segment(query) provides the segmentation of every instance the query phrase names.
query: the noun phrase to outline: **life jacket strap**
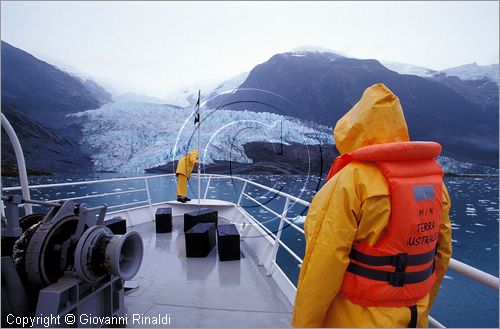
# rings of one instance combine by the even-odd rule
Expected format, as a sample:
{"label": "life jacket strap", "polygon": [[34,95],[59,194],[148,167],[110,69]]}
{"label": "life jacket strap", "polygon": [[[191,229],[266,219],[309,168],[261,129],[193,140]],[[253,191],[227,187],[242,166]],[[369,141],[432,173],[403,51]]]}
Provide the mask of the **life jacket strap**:
{"label": "life jacket strap", "polygon": [[357,250],[353,248],[350,253],[349,258],[356,261],[367,265],[374,266],[380,266],[391,265],[396,267],[397,271],[403,271],[408,266],[413,266],[426,264],[434,259],[436,250],[434,249],[428,252],[420,254],[413,254],[409,255],[406,253],[401,253],[396,255],[388,256],[375,256],[366,254]]}
{"label": "life jacket strap", "polygon": [[386,281],[391,285],[395,287],[401,287],[406,284],[410,284],[417,283],[424,281],[431,276],[434,270],[434,263],[426,269],[422,271],[414,272],[393,272],[377,270],[365,267],[355,263],[351,262],[348,267],[347,271],[360,276],[370,279],[380,281]]}
{"label": "life jacket strap", "polygon": [[418,313],[417,305],[411,305],[413,306],[409,306],[409,307],[411,314],[410,322],[409,323],[408,328],[415,328],[417,327]]}

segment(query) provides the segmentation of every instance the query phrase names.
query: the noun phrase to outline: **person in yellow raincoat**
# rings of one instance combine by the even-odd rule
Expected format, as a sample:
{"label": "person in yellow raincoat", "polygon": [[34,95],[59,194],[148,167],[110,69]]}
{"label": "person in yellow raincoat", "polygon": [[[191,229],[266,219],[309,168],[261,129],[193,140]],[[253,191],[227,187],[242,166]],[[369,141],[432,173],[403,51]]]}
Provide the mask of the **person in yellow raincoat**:
{"label": "person in yellow raincoat", "polygon": [[198,161],[198,149],[194,149],[189,152],[179,160],[176,171],[177,181],[177,201],[184,203],[192,200],[187,197],[187,188],[188,180],[194,167]]}
{"label": "person in yellow raincoat", "polygon": [[[412,315],[408,307],[383,307],[379,306],[365,307],[352,302],[339,293],[350,260],[349,256],[353,243],[362,242],[374,245],[387,227],[391,211],[391,202],[388,183],[375,163],[354,161],[350,163],[330,179],[315,196],[311,203],[304,227],[306,239],[306,250],[299,278],[292,320],[292,326],[300,327],[408,327]],[[376,84],[366,89],[360,101],[338,121],[334,130],[334,137],[338,151],[341,155],[369,145],[409,141],[409,134],[399,100],[384,84]],[[451,257],[451,226],[449,216],[451,203],[446,187],[442,184],[442,206],[437,248],[434,258],[436,280],[430,292],[416,304],[417,316],[416,327],[428,327],[428,313],[432,305]]]}

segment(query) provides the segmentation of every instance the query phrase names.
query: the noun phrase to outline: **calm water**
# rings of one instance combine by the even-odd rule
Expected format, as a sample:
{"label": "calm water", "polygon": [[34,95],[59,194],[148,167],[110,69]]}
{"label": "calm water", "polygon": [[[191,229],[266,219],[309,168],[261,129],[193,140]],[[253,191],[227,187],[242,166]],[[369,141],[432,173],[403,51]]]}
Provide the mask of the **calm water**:
{"label": "calm water", "polygon": [[[452,222],[453,257],[498,277],[499,267],[499,199],[497,178],[454,178],[444,178],[452,200],[451,218]],[[498,292],[470,280],[457,273],[450,270],[446,275],[431,314],[447,327],[499,327],[498,313],[499,305]],[[115,193],[114,195],[92,199],[80,199],[91,206],[106,203],[115,211],[124,203],[134,202],[138,205],[145,204],[146,192],[140,190],[146,188],[141,180],[92,185],[72,186],[57,189],[47,188],[32,191],[31,198],[49,200],[85,196],[93,196],[105,193]],[[319,176],[303,176],[253,175],[244,177],[309,201],[318,187]],[[235,180],[212,180],[206,196],[236,202],[243,184]],[[153,202],[175,198],[175,180],[171,177],[149,179]],[[119,174],[93,174],[85,177],[67,176],[31,177],[30,184],[65,183],[106,178],[123,177]],[[279,221],[273,214],[257,206],[251,200],[243,199],[241,203],[246,210],[273,231],[278,231]],[[255,188],[247,188],[247,193],[280,214],[284,205],[284,199],[264,190]],[[281,238],[301,259],[304,254],[305,244],[303,235],[292,228],[285,226]],[[298,262],[280,247],[278,254],[277,261],[293,282],[297,282],[299,271]],[[287,216],[302,228],[306,208],[292,203]],[[197,195],[197,181],[192,179],[188,190],[191,196]],[[17,179],[2,178],[3,187],[18,185]],[[45,207],[34,207],[34,212],[46,212]],[[206,181],[202,181],[202,194],[205,193]]]}

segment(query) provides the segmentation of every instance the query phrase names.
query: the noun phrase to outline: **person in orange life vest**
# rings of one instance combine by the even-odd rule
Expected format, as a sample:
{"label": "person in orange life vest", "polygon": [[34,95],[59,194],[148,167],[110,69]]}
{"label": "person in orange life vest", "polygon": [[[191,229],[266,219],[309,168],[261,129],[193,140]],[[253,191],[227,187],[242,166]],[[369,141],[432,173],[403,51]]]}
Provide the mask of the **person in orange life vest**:
{"label": "person in orange life vest", "polygon": [[428,327],[428,315],[451,257],[450,197],[442,181],[442,169],[434,160],[441,150],[440,144],[429,142],[409,142],[408,130],[398,97],[382,84],[375,84],[365,90],[359,102],[338,121],[334,130],[336,146],[341,155],[336,159],[329,175],[329,179],[312,200],[305,223],[306,249],[299,278],[291,325],[299,327]]}
{"label": "person in orange life vest", "polygon": [[184,203],[187,201],[191,201],[191,199],[187,197],[187,186],[188,180],[194,167],[198,161],[198,149],[194,149],[189,152],[179,160],[176,171],[177,183],[177,201]]}

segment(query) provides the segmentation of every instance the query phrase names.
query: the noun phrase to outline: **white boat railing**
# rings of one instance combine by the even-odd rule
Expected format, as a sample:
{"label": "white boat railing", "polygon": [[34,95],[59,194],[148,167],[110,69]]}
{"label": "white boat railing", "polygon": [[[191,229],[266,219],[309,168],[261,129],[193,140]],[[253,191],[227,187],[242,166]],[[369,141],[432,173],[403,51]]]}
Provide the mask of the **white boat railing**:
{"label": "white boat railing", "polygon": [[[237,180],[243,183],[236,206],[241,207],[241,201],[245,198],[251,201],[280,219],[279,228],[275,234],[259,221],[251,217],[256,225],[262,228],[274,241],[274,247],[270,256],[269,261],[265,264],[267,274],[271,273],[273,266],[279,266],[276,261],[277,251],[280,246],[290,254],[300,265],[303,261],[281,238],[281,232],[285,224],[304,235],[304,230],[288,218],[287,214],[290,208],[290,203],[296,203],[305,207],[309,207],[310,203],[289,194],[241,177],[213,174],[202,174],[201,177],[207,180],[207,184],[203,195],[203,199],[207,198],[210,185],[213,180],[224,179],[230,179]],[[130,190],[124,190],[83,196],[71,197],[63,199],[45,200],[46,201],[69,200],[81,200],[106,196],[145,192],[146,196],[146,200],[125,203],[108,207],[108,209],[123,208],[133,206],[148,207],[152,210],[153,203],[151,197],[151,193],[149,181],[157,178],[174,177],[174,174],[164,174],[160,175],[155,175],[138,177],[118,178],[98,180],[74,182],[50,184],[38,185],[30,186],[30,190],[48,188],[97,184],[138,180],[143,180],[144,187]],[[499,290],[499,278],[454,259],[450,259],[449,268],[473,280],[481,283],[496,290]],[[251,186],[262,189],[284,198],[285,204],[281,213],[270,208],[247,193],[248,186]],[[2,194],[6,192],[12,192],[21,190],[21,187],[2,187]],[[437,327],[445,327],[440,323],[429,315],[429,321],[432,326]]]}
{"label": "white boat railing", "polygon": [[[147,196],[145,200],[141,201],[124,203],[117,205],[109,206],[108,209],[123,208],[140,204],[146,204],[150,207],[152,206],[151,193],[148,181],[155,178],[174,176],[174,174],[164,174],[158,175],[136,177],[118,178],[95,180],[62,183],[46,184],[28,186],[30,190],[37,190],[47,188],[80,186],[93,185],[106,183],[143,180],[144,187],[131,190],[124,190],[95,194],[88,194],[84,196],[50,199],[44,199],[43,201],[51,202],[60,201],[93,199],[115,195],[124,195],[132,193],[145,192]],[[20,187],[3,187],[2,192],[10,192],[20,190]]]}

